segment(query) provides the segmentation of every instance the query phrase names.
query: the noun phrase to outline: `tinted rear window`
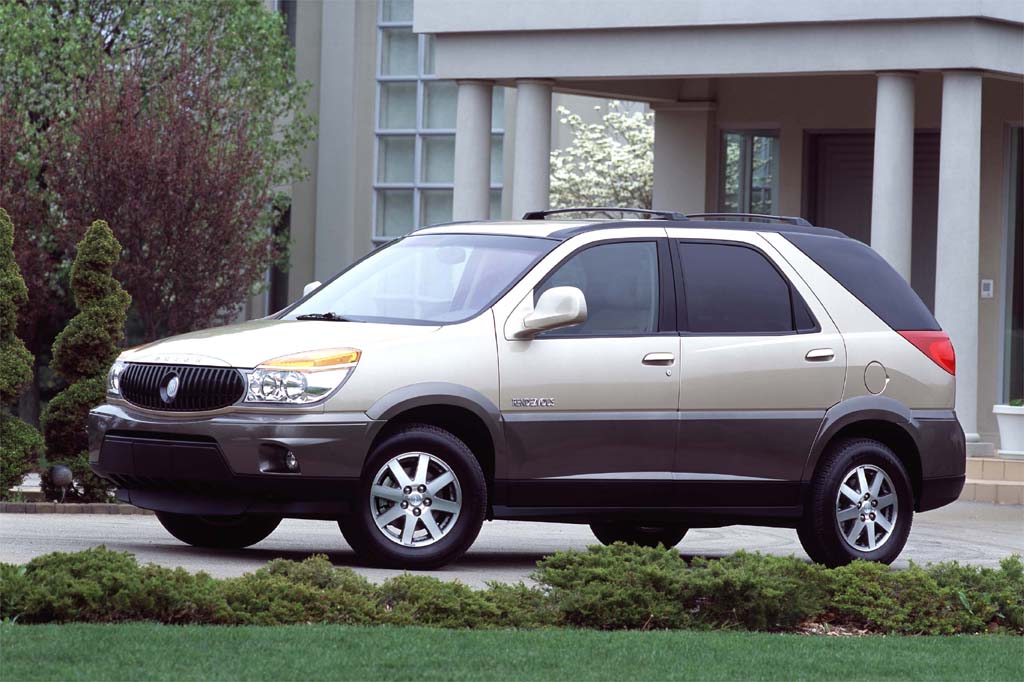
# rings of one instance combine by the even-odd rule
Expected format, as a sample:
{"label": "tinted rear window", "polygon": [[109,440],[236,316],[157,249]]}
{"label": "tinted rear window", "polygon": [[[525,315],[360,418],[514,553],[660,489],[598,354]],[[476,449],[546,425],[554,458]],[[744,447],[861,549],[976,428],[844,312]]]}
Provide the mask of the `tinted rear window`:
{"label": "tinted rear window", "polygon": [[815,235],[789,233],[783,235],[822,268],[894,330],[904,331],[925,330],[939,331],[940,327],[932,314],[906,281],[875,251],[857,240]]}
{"label": "tinted rear window", "polygon": [[697,333],[750,334],[809,331],[817,327],[803,301],[771,263],[757,250],[742,245],[681,241],[679,247],[684,284],[685,316],[688,331]]}

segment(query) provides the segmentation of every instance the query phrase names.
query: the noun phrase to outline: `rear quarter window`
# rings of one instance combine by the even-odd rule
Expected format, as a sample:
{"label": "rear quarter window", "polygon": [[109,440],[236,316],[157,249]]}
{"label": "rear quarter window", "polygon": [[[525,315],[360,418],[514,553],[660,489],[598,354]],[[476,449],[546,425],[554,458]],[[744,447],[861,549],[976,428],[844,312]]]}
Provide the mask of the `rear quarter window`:
{"label": "rear quarter window", "polygon": [[810,234],[786,233],[784,237],[820,266],[891,328],[898,331],[937,331],[941,329],[931,312],[906,281],[876,252],[868,246],[853,239]]}

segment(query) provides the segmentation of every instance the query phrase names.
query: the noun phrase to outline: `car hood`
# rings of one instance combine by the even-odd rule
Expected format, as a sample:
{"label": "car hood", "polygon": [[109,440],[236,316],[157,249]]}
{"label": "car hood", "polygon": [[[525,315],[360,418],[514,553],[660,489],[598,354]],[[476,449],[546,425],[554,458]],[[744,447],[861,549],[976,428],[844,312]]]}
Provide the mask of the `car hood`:
{"label": "car hood", "polygon": [[128,362],[142,362],[252,368],[268,360],[290,354],[329,348],[351,347],[365,352],[372,345],[421,336],[435,332],[439,327],[429,326],[320,321],[272,320],[255,320],[249,322],[187,333],[125,351],[118,359]]}

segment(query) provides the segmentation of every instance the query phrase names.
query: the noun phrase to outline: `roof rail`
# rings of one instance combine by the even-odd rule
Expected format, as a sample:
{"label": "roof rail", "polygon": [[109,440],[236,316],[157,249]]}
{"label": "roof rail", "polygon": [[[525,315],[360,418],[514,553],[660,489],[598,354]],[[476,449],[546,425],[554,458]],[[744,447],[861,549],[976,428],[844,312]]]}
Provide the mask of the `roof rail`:
{"label": "roof rail", "polygon": [[684,216],[688,219],[699,218],[738,218],[759,219],[766,222],[771,221],[775,221],[787,223],[794,225],[813,227],[812,223],[801,217],[772,215],[749,213],[695,213]]}
{"label": "roof rail", "polygon": [[686,216],[680,213],[668,211],[658,211],[646,209],[613,207],[574,207],[525,212],[522,220],[543,220],[552,215],[565,213],[588,212],[608,212],[641,214],[659,220],[687,220]]}

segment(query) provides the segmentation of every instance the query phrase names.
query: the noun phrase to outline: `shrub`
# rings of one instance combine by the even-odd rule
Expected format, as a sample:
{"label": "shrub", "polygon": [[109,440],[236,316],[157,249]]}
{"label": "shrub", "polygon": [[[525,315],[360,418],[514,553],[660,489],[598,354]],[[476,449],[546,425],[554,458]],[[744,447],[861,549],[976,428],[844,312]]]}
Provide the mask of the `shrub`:
{"label": "shrub", "polygon": [[40,557],[22,567],[0,564],[0,618],[31,622],[107,622],[147,620],[168,623],[279,625],[301,623],[415,625],[450,628],[529,628],[571,626],[599,629],[714,628],[800,632],[809,624],[851,627],[869,632],[903,634],[1024,633],[1024,565],[1016,555],[1004,561],[999,569],[962,566],[954,562],[896,571],[884,566],[860,562],[832,570],[791,557],[770,557],[742,552],[718,560],[694,559],[689,565],[670,550],[616,545],[559,553],[540,561],[536,575],[541,587],[491,584],[484,591],[426,576],[402,575],[375,586],[349,569],[335,569],[324,556],[312,557],[302,562],[276,560],[256,572],[237,578],[223,579],[150,565],[140,566],[131,555],[98,548],[72,554],[53,554]]}
{"label": "shrub", "polygon": [[27,289],[14,255],[14,227],[6,211],[0,207],[0,499],[6,498],[11,487],[18,485],[42,453],[42,439],[34,428],[6,412],[6,408],[17,400],[23,388],[32,378],[33,357],[17,334],[18,312],[27,300]]}
{"label": "shrub", "polygon": [[[70,385],[49,403],[42,420],[49,462],[67,465],[74,473],[72,496],[83,501],[102,501],[108,497],[108,486],[91,472],[88,463],[85,427],[89,410],[104,401],[107,372],[118,354],[124,337],[124,327],[130,298],[112,274],[121,254],[121,246],[105,221],[95,221],[79,244],[71,274],[71,284],[76,305],[80,311],[58,335],[54,343],[52,368]],[[49,498],[56,499],[61,493],[43,476],[43,487]]]}

